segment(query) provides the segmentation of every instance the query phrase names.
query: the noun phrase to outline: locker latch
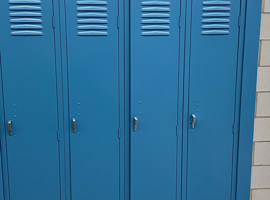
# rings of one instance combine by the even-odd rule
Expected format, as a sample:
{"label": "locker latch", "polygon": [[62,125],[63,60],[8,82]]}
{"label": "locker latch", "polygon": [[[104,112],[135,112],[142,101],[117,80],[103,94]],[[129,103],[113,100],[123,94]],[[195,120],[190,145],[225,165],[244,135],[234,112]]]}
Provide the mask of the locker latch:
{"label": "locker latch", "polygon": [[73,133],[76,133],[76,119],[74,117],[72,120],[73,129]]}
{"label": "locker latch", "polygon": [[195,114],[192,114],[191,119],[192,117],[191,128],[192,129],[194,129],[196,121],[196,117]]}
{"label": "locker latch", "polygon": [[138,131],[137,130],[138,122],[138,118],[136,117],[134,117],[134,132]]}
{"label": "locker latch", "polygon": [[8,126],[9,135],[12,136],[12,121],[10,119],[7,124]]}

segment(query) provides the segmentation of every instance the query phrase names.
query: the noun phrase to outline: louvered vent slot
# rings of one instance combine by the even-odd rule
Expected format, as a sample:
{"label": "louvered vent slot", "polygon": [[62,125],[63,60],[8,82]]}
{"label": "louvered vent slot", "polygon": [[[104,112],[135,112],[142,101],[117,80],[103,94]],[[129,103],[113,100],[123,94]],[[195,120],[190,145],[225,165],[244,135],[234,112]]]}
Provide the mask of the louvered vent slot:
{"label": "louvered vent slot", "polygon": [[77,13],[78,21],[77,19],[78,27],[78,35],[81,36],[107,36],[108,34],[108,24],[107,5],[107,1],[77,1],[77,5],[78,5],[77,9]]}
{"label": "louvered vent slot", "polygon": [[202,23],[202,34],[205,35],[227,35],[229,34],[230,24],[230,8],[231,2],[229,1],[204,1],[203,4],[203,11],[202,18],[203,16]]}
{"label": "louvered vent slot", "polygon": [[41,1],[37,0],[11,0],[9,1],[10,7],[9,6],[10,13],[11,35],[14,36],[41,36],[43,35],[42,28],[43,30],[42,23],[42,13]]}
{"label": "louvered vent slot", "polygon": [[141,8],[142,16],[141,14],[142,19],[141,24],[142,24],[141,29],[142,30],[141,35],[144,36],[169,36],[170,34],[170,2],[166,1],[144,1],[146,2],[142,2],[142,10]]}

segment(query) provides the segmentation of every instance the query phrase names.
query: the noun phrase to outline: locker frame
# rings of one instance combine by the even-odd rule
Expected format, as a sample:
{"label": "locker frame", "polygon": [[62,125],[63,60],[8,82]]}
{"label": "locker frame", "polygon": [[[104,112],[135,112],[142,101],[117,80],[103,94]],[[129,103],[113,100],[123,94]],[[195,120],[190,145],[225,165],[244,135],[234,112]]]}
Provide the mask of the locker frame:
{"label": "locker frame", "polygon": [[238,158],[237,172],[236,193],[236,199],[250,199],[250,184],[251,172],[252,156],[253,136],[254,118],[255,108],[256,86],[257,74],[258,54],[260,29],[261,9],[262,3],[255,0],[246,0],[242,2],[244,2],[245,18],[242,22],[244,31],[243,34],[243,54],[242,58],[243,66],[241,87],[241,99],[239,124],[239,135]]}
{"label": "locker frame", "polygon": [[1,53],[1,49],[0,51],[0,69],[1,67],[0,74],[1,79],[0,84],[0,107],[0,112],[2,113],[0,116],[1,123],[0,132],[0,138],[1,146],[0,144],[1,156],[1,162],[2,168],[1,166],[2,172],[1,170],[2,175],[2,179],[0,184],[3,189],[3,200],[9,199],[9,192],[8,183],[9,185],[8,178],[7,160],[6,141],[6,128],[7,128],[5,123],[4,108],[3,93],[2,74],[2,70]]}

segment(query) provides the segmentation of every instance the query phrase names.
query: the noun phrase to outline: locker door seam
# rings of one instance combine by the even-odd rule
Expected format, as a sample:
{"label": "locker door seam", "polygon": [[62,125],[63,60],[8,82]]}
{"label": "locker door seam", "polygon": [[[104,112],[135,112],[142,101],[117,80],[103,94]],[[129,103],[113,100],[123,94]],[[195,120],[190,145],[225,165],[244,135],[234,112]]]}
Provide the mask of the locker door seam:
{"label": "locker door seam", "polygon": [[62,120],[63,140],[63,157],[64,173],[63,171],[64,177],[64,194],[66,200],[72,200],[71,183],[71,166],[70,159],[71,161],[70,152],[70,123],[69,119],[70,119],[69,96],[69,89],[68,66],[68,58],[67,41],[67,37],[66,14],[66,1],[64,0],[63,1],[57,0],[58,4],[59,22],[58,20],[60,46],[59,51],[60,51],[61,75],[61,96],[63,104],[61,105],[62,111],[62,116],[63,122]]}
{"label": "locker door seam", "polygon": [[71,130],[70,125],[71,127],[70,120],[70,97],[69,80],[69,73],[68,50],[68,40],[67,23],[67,11],[66,0],[64,0],[64,27],[65,27],[63,32],[65,33],[65,39],[64,37],[65,45],[65,50],[62,50],[65,52],[66,68],[66,72],[67,80],[66,84],[67,96],[68,97],[67,100],[68,114],[67,112],[68,118],[68,136],[69,140],[68,149],[69,152],[68,153],[69,163],[68,161],[69,167],[69,180],[70,186],[69,188],[70,200],[72,200],[72,189],[71,172],[71,167],[72,169],[71,162],[71,140],[70,138],[71,134]]}
{"label": "locker door seam", "polygon": [[[232,158],[231,180],[231,192],[230,196],[231,200],[233,200],[236,198],[237,182],[237,178],[238,158],[239,136],[239,126],[240,117],[241,95],[242,78],[243,68],[243,63],[240,57],[240,54],[242,57],[243,53],[244,43],[243,44],[241,40],[243,40],[242,33],[244,27],[242,25],[242,19],[243,21],[242,12],[242,6],[245,6],[244,0],[240,0],[239,2],[239,6],[238,27],[238,35],[237,56],[236,67],[235,84],[235,95],[234,110],[233,135]],[[232,193],[234,192],[235,194]]]}
{"label": "locker door seam", "polygon": [[[180,0],[179,3],[178,11],[179,15],[177,21],[178,19],[178,52],[177,71],[177,101],[176,126],[176,172],[175,199],[177,200],[178,198],[178,192],[181,197],[182,190],[182,155],[182,150],[183,144],[182,146],[183,139],[181,138],[183,134],[179,135],[179,119],[181,115],[180,111],[183,112],[183,107],[181,110],[180,103],[180,73],[184,72],[180,70],[182,66],[184,71],[184,66],[181,65],[181,45],[182,47],[181,39],[183,36],[181,35],[182,31],[181,25],[182,19],[182,0]],[[183,95],[184,88],[182,88],[181,92]],[[180,121],[180,126],[184,127],[183,126],[182,123]],[[181,187],[179,188],[178,189],[179,184]],[[180,175],[180,178],[177,177]]]}
{"label": "locker door seam", "polygon": [[57,59],[56,50],[57,52],[56,45],[56,38],[55,21],[55,8],[54,4],[55,4],[54,0],[51,1],[52,5],[51,4],[52,12],[52,28],[54,43],[54,60],[55,74],[54,72],[55,78],[56,100],[56,113],[57,127],[56,134],[58,153],[58,170],[59,180],[58,178],[59,184],[59,198],[60,200],[62,199],[61,192],[62,189],[61,184],[61,171],[60,158],[61,154],[60,149],[61,151],[60,147],[59,126],[59,107],[58,103],[59,101],[58,90],[57,67]]}
{"label": "locker door seam", "polygon": [[[10,199],[10,185],[9,172],[8,151],[7,139],[6,122],[6,112],[5,107],[4,92],[3,73],[2,68],[3,70],[2,61],[2,55],[0,50],[0,64],[1,70],[0,74],[1,78],[2,96],[3,105],[3,110],[4,126],[4,130],[5,130],[3,134],[4,134],[5,140],[5,154],[6,160],[5,158],[6,164],[6,170],[7,174],[6,175],[7,179],[6,182],[7,180],[6,186],[7,184],[7,190],[8,194],[6,194],[4,185],[4,181],[3,182],[3,186],[4,198],[4,200],[7,195],[7,199]],[[2,167],[2,175],[3,181],[4,179],[3,166],[3,162],[1,163]],[[2,144],[1,146],[1,156],[2,154]],[[3,158],[0,159],[3,161]],[[2,138],[1,139],[2,141]]]}
{"label": "locker door seam", "polygon": [[187,125],[187,129],[186,149],[186,178],[185,182],[186,186],[186,199],[188,199],[188,192],[187,194],[188,186],[188,181],[187,183],[188,177],[188,158],[189,160],[188,152],[188,148],[189,130],[189,119],[190,109],[189,111],[190,105],[190,80],[191,72],[190,68],[191,58],[191,54],[192,34],[192,28],[193,8],[193,0],[191,0],[190,3],[190,21],[189,26],[190,24],[189,31],[190,35],[189,42],[189,49],[188,56],[189,54],[188,61],[188,84],[187,91],[188,89],[187,106],[188,111],[187,114],[187,122],[186,120]]}
{"label": "locker door seam", "polygon": [[121,80],[120,77],[120,49],[119,51],[120,45],[120,37],[119,15],[119,9],[120,3],[119,5],[119,0],[117,0],[117,40],[118,38],[117,47],[118,65],[118,157],[119,155],[118,162],[118,178],[119,176],[118,183],[118,199],[120,200],[121,198],[121,139],[120,141],[121,135],[119,134],[121,134],[120,130],[121,126],[121,112],[120,103],[121,105],[120,98],[120,85],[121,87],[120,80]]}
{"label": "locker door seam", "polygon": [[53,14],[52,19],[52,27],[54,30],[55,26],[55,16]]}

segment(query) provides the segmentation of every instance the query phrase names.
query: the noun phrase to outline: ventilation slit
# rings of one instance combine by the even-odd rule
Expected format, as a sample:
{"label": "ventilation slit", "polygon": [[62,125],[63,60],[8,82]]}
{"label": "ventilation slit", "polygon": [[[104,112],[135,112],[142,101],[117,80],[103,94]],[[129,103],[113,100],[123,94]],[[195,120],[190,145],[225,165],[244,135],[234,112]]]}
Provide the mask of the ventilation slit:
{"label": "ventilation slit", "polygon": [[78,35],[81,36],[107,36],[108,34],[108,25],[107,27],[108,22],[107,5],[107,1],[77,1],[77,6],[78,4],[77,11],[77,16],[78,20],[77,21],[78,25],[77,30],[78,28]]}
{"label": "ventilation slit", "polygon": [[142,7],[141,11],[142,13],[141,18],[142,16],[141,25],[142,23],[141,30],[142,30],[141,35],[144,36],[169,36],[170,34],[169,29],[170,31],[170,2],[164,1],[144,1],[146,2],[142,2]]}
{"label": "ventilation slit", "polygon": [[202,18],[203,16],[202,23],[202,34],[205,35],[227,35],[229,34],[230,24],[230,8],[231,2],[229,1],[204,1],[203,3],[203,7],[202,12],[203,10]]}
{"label": "ventilation slit", "polygon": [[10,12],[11,34],[13,36],[41,36],[43,35],[42,28],[43,30],[42,23],[42,12],[41,1],[37,0],[10,0],[9,2],[10,6],[9,8]]}

